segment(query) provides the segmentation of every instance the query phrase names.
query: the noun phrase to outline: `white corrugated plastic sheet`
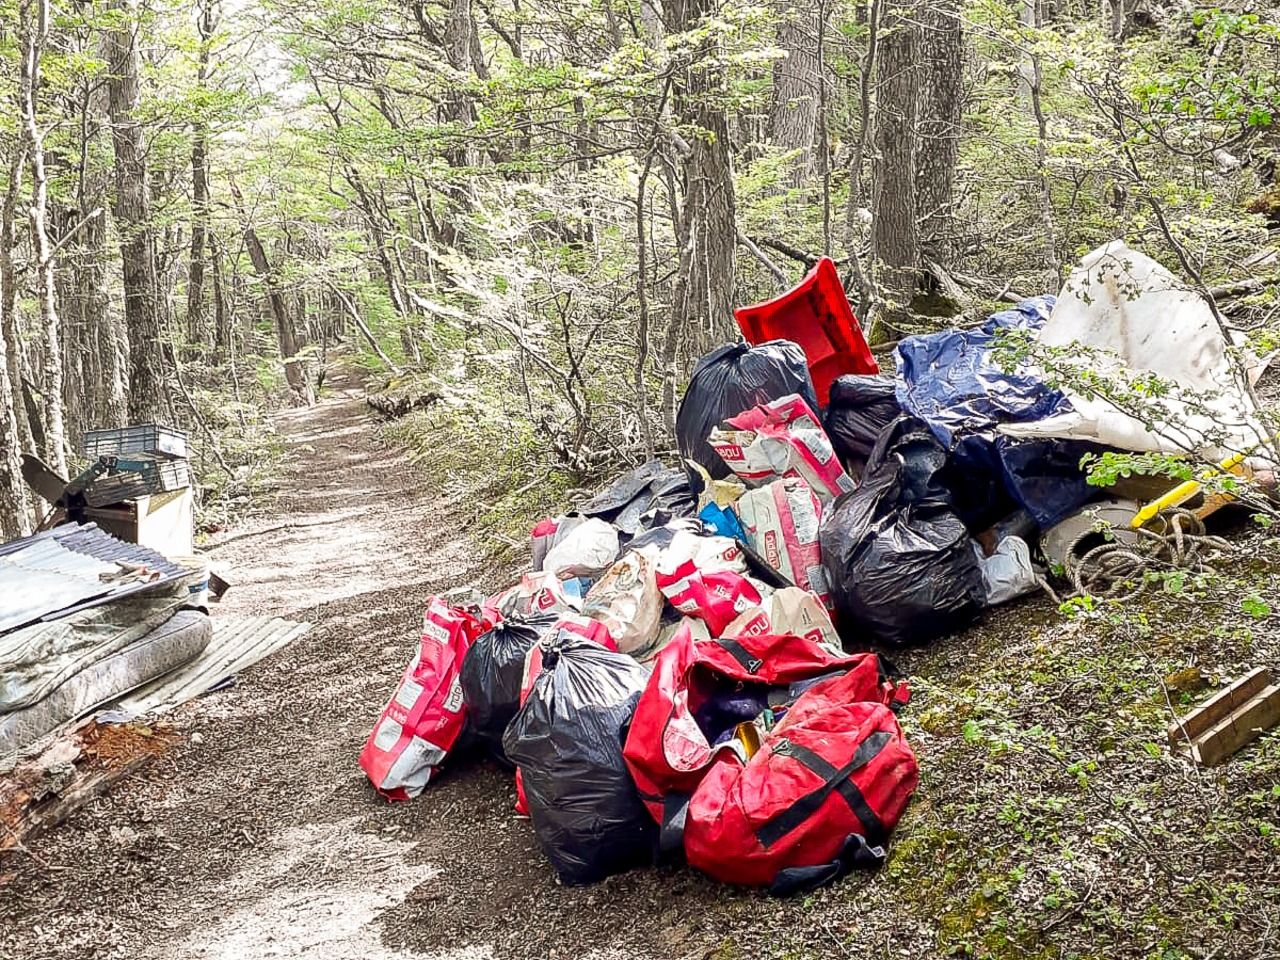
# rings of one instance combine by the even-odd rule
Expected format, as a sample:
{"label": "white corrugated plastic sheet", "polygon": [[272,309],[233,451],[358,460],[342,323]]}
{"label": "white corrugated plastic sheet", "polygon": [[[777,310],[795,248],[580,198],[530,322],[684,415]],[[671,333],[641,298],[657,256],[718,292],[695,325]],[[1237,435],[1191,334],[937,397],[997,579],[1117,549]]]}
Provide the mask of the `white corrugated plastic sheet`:
{"label": "white corrugated plastic sheet", "polygon": [[226,679],[239,673],[302,636],[311,629],[312,624],[276,618],[256,617],[229,619],[215,617],[213,638],[202,654],[189,664],[135,691],[118,702],[117,708],[135,715],[164,713],[212,688]]}

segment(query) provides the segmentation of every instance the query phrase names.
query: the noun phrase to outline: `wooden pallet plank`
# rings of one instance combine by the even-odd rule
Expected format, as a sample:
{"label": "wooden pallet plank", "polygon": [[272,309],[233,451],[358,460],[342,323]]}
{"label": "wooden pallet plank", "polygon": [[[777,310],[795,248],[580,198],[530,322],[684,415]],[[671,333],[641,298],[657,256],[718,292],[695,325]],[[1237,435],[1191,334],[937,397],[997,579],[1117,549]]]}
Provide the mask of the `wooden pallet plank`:
{"label": "wooden pallet plank", "polygon": [[1194,741],[1192,748],[1193,755],[1198,762],[1204,765],[1214,765],[1226,759],[1280,721],[1280,685],[1271,685]]}
{"label": "wooden pallet plank", "polygon": [[1233,711],[1250,700],[1271,683],[1270,671],[1265,667],[1258,667],[1243,676],[1234,683],[1172,724],[1168,730],[1168,741],[1174,745],[1187,744],[1224,720]]}

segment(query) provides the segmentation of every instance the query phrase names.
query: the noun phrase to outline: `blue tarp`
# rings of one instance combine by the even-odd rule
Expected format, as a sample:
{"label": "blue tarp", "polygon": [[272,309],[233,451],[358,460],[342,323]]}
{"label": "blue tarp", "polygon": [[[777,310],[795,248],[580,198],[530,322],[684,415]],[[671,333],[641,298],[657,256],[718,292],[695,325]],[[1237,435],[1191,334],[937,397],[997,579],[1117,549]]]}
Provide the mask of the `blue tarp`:
{"label": "blue tarp", "polygon": [[[1041,527],[1051,527],[1098,493],[1086,483],[1078,465],[1081,455],[1100,448],[1080,441],[1014,441],[995,432],[999,423],[1038,421],[1073,409],[1064,394],[1023,369],[1006,373],[992,358],[999,331],[1007,329],[1038,330],[1048,318],[1056,300],[1052,295],[1024,300],[1013,308],[993,314],[978,328],[906,337],[897,347],[897,400],[905,411],[922,420],[951,454],[956,466],[980,483],[979,476],[997,481],[1017,505],[1027,510]],[[976,526],[988,523],[999,510],[998,503],[983,511],[981,501],[993,498],[979,491],[965,518]]]}
{"label": "blue tarp", "polygon": [[1065,396],[1028,373],[1005,373],[991,358],[999,330],[1010,329],[1038,330],[1048,318],[1057,298],[1045,296],[1022,301],[1013,309],[998,312],[976,329],[947,331],[904,338],[898,346],[897,399],[904,410],[925,421],[944,446],[952,446],[957,435],[993,429],[1000,422],[1036,421],[1071,409]]}

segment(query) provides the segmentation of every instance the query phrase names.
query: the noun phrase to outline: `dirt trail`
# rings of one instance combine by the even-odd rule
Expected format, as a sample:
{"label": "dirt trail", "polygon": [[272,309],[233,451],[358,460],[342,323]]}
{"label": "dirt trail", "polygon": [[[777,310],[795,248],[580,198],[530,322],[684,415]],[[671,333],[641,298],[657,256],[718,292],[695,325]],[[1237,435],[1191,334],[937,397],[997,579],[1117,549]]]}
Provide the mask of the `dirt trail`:
{"label": "dirt trail", "polygon": [[282,500],[273,514],[224,537],[211,555],[226,566],[234,586],[215,616],[271,614],[315,622],[314,632],[240,678],[235,688],[189,704],[173,717],[190,739],[169,758],[38,843],[0,898],[0,957],[354,957],[453,956],[439,951],[403,952],[382,946],[379,916],[440,871],[414,851],[416,835],[449,804],[448,791],[415,809],[390,810],[366,789],[354,761],[363,737],[411,649],[424,599],[434,591],[484,578],[463,535],[450,528],[447,509],[402,456],[379,445],[357,382],[339,378],[327,400],[313,408],[282,413],[277,424],[288,446]]}

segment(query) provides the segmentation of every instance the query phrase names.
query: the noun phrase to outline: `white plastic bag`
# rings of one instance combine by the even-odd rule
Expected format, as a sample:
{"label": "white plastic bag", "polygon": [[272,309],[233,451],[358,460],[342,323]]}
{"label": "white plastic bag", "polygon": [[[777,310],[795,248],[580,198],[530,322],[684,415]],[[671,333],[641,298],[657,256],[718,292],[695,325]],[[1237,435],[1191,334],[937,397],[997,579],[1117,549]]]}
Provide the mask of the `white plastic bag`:
{"label": "white plastic bag", "polygon": [[1032,563],[1028,544],[1018,536],[1007,536],[998,543],[995,553],[989,557],[984,555],[981,546],[973,542],[985,589],[987,607],[1007,602],[1035,590],[1038,584],[1037,573]]}
{"label": "white plastic bag", "polygon": [[565,538],[550,549],[543,563],[542,570],[553,574],[562,580],[577,577],[596,577],[613,563],[619,552],[618,530],[610,524],[597,518],[589,518],[573,529]]}

